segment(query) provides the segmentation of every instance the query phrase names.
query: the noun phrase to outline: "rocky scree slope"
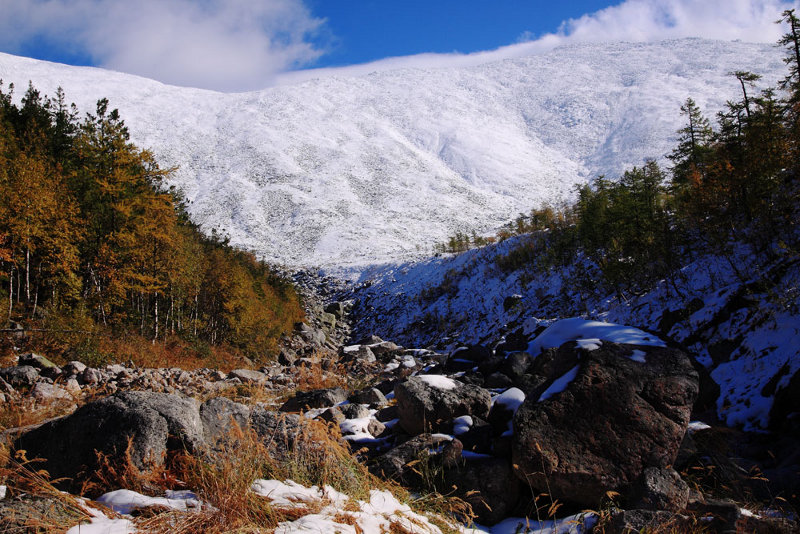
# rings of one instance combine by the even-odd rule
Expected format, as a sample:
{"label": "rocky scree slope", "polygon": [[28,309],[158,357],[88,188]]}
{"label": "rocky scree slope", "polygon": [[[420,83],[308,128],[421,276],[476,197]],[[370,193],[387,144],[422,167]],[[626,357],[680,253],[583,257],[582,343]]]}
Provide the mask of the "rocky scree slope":
{"label": "rocky scree slope", "polygon": [[162,168],[178,167],[170,182],[186,194],[190,216],[207,232],[215,229],[230,236],[232,244],[251,250],[271,262],[293,266],[361,267],[421,254],[456,231],[493,231],[519,212],[570,195],[575,187],[601,174],[615,176],[649,158],[660,158],[671,150],[675,131],[683,125],[678,108],[690,96],[711,116],[740,90],[730,71],[749,70],[762,75],[765,86],[774,84],[785,72],[778,48],[767,45],[689,39],[648,44],[616,43],[566,46],[541,55],[465,68],[407,69],[353,77],[327,77],[295,85],[238,94],[226,94],[163,85],[154,81],[98,69],[71,67],[0,54],[0,79],[16,85],[19,98],[30,80],[41,92],[53,95],[59,85],[84,113],[93,111],[96,100],[106,97],[122,114],[137,145],[152,150]]}
{"label": "rocky scree slope", "polygon": [[[772,528],[776,532],[790,532],[798,526],[790,520],[744,514],[734,502],[717,500],[714,487],[690,490],[683,478],[705,464],[720,440],[709,426],[689,423],[700,385],[698,374],[684,352],[639,329],[569,318],[493,349],[478,345],[461,347],[450,353],[405,348],[373,336],[342,348],[320,368],[332,367],[359,379],[360,386],[300,391],[284,401],[246,405],[219,396],[202,402],[180,392],[171,394],[130,387],[81,407],[71,414],[16,433],[15,446],[47,460],[43,466],[59,476],[74,477],[66,483],[79,486],[85,472],[91,472],[99,450],[112,460],[123,457],[130,440],[132,462],[141,470],[157,469],[175,451],[201,455],[213,450],[233,423],[253,429],[277,458],[303,453],[295,447],[306,431],[304,421],[316,418],[336,426],[343,439],[375,475],[399,481],[414,490],[454,492],[471,504],[479,522],[502,529],[525,519],[508,519],[528,515],[534,525],[542,493],[548,493],[548,503],[561,502],[560,516],[599,506],[611,494],[621,508],[604,520],[605,532],[623,532],[667,524],[682,530],[700,522],[711,531],[722,532],[734,529]],[[252,375],[232,373],[227,382],[246,381],[277,391],[280,376],[289,376],[303,362]],[[736,472],[730,459],[718,458],[732,473],[726,483],[752,484],[751,494],[762,498],[771,491],[796,491],[789,476],[785,486],[766,486]],[[24,495],[15,494],[0,502],[5,523],[14,522],[14,512],[28,503]],[[595,514],[577,514],[566,519],[563,524],[590,527],[599,520]],[[282,532],[303,531],[310,515],[281,525]],[[45,373],[43,359],[29,356],[20,361],[37,370],[29,375]],[[330,519],[334,529],[349,525],[340,513]],[[274,482],[257,480],[251,491],[257,493]],[[434,526],[418,527],[423,532],[438,532]],[[25,395],[26,388],[20,382],[14,390]],[[798,468],[793,465],[780,467],[784,471]]]}

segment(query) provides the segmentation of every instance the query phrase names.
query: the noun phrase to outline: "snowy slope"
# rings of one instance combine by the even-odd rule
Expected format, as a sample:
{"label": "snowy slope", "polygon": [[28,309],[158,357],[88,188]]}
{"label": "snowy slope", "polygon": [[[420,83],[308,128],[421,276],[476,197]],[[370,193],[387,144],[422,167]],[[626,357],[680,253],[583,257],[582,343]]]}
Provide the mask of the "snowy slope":
{"label": "snowy slope", "polygon": [[190,214],[207,231],[215,227],[228,233],[233,243],[256,251],[265,258],[293,266],[365,265],[404,258],[427,250],[455,230],[491,230],[544,201],[569,196],[575,185],[603,173],[613,176],[649,157],[660,157],[671,149],[675,131],[680,127],[679,105],[690,95],[711,115],[739,90],[729,71],[747,69],[763,74],[765,83],[774,83],[784,72],[780,51],[772,46],[691,39],[651,44],[571,45],[542,55],[463,68],[388,71],[360,77],[329,77],[250,93],[230,94],[168,86],[138,77],[89,68],[70,67],[0,54],[0,79],[17,84],[19,97],[30,79],[44,93],[52,94],[60,84],[83,111],[91,111],[97,98],[108,97],[125,119],[136,143],[153,151],[163,167],[179,166],[172,180],[191,199]]}
{"label": "snowy slope", "polygon": [[[787,386],[793,374],[800,371],[800,302],[800,260],[790,254],[769,261],[742,244],[725,257],[705,255],[685,266],[672,281],[661,281],[648,293],[621,299],[594,281],[580,258],[565,267],[546,272],[501,271],[495,261],[527,238],[520,235],[497,244],[459,254],[376,267],[364,271],[362,282],[346,298],[357,299],[358,330],[354,337],[376,334],[409,347],[433,346],[450,350],[464,343],[494,344],[502,332],[522,328],[527,335],[559,318],[578,316],[643,328],[684,346],[708,371],[720,388],[716,414],[727,424],[751,430],[766,428],[776,391]],[[586,337],[603,337],[585,331]],[[532,344],[528,349],[534,353],[539,349]]]}

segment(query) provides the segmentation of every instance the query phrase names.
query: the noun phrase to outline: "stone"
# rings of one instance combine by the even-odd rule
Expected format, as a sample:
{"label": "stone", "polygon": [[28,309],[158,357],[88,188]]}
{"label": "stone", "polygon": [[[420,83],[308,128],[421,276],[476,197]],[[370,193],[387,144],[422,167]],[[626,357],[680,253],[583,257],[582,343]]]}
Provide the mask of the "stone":
{"label": "stone", "polygon": [[230,378],[237,378],[244,384],[262,384],[266,382],[268,378],[267,375],[261,372],[247,369],[237,369],[231,371],[228,376]]}
{"label": "stone", "polygon": [[346,417],[338,407],[331,407],[322,412],[318,417],[324,421],[331,423],[340,424],[346,420]]}
{"label": "stone", "polygon": [[507,459],[493,458],[468,461],[459,467],[446,470],[445,475],[446,488],[455,486],[455,496],[459,497],[471,505],[473,511],[477,516],[475,522],[488,526],[492,526],[508,516],[516,506],[520,495],[520,482],[514,475],[511,465]]}
{"label": "stone", "polygon": [[609,534],[638,534],[644,532],[690,532],[692,523],[688,517],[666,511],[644,510],[625,510],[613,514],[609,525],[605,532]]}
{"label": "stone", "polygon": [[289,366],[293,365],[298,358],[297,354],[294,350],[287,348],[282,348],[278,356],[278,362],[280,365]]}
{"label": "stone", "polygon": [[309,409],[329,407],[341,403],[347,399],[347,392],[341,388],[335,388],[322,389],[306,392],[300,392],[288,400],[280,407],[279,411],[284,412],[296,412]]}
{"label": "stone", "polygon": [[387,428],[383,423],[379,421],[374,419],[370,419],[367,428],[368,433],[374,437],[380,437],[386,432]]}
{"label": "stone", "polygon": [[374,388],[367,388],[359,391],[350,396],[348,400],[353,403],[366,404],[374,407],[378,407],[386,405],[388,401],[383,393],[379,389],[372,387]]}
{"label": "stone", "polygon": [[346,404],[338,407],[341,412],[345,417],[347,419],[359,419],[369,417],[370,413],[368,408],[361,404]]}
{"label": "stone", "polygon": [[39,377],[39,370],[32,366],[24,365],[22,366],[0,368],[0,377],[13,387],[15,388],[24,387],[32,387]]}
{"label": "stone", "polygon": [[130,459],[136,467],[143,470],[162,465],[167,451],[176,450],[197,451],[203,446],[203,428],[199,412],[199,403],[195,400],[162,393],[129,391],[107,397],[83,406],[70,415],[46,423],[22,435],[15,444],[15,449],[26,449],[29,458],[41,458],[46,461],[42,466],[54,478],[76,478],[81,472],[89,473],[97,468],[97,452],[103,453],[113,463],[122,461],[130,444]]}
{"label": "stone", "polygon": [[275,412],[259,407],[255,407],[251,410],[250,425],[259,437],[276,457],[285,458],[293,452],[293,448],[302,432],[301,420],[299,415]]}
{"label": "stone", "polygon": [[397,384],[394,389],[401,427],[407,432],[412,435],[420,434],[431,429],[437,430],[445,423],[456,417],[467,415],[475,415],[485,419],[491,405],[491,397],[488,391],[479,387],[470,387],[452,380],[453,389],[446,389],[431,385],[422,377],[410,377],[405,381]]}
{"label": "stone", "polygon": [[43,356],[33,353],[29,353],[18,356],[18,365],[26,365],[34,367],[40,370],[59,367],[56,364]]}
{"label": "stone", "polygon": [[448,438],[441,436],[436,436],[426,433],[415,437],[396,447],[376,458],[369,468],[372,473],[380,477],[406,484],[412,484],[418,481],[418,476],[413,472],[414,465],[408,465],[422,458],[434,462],[428,451],[434,450],[448,442]]}
{"label": "stone", "polygon": [[329,313],[322,313],[320,317],[321,322],[323,326],[323,330],[332,331],[336,328],[337,322],[336,315]]}
{"label": "stone", "polygon": [[66,375],[70,376],[70,375],[74,376],[79,375],[84,372],[88,365],[78,361],[71,361],[63,366],[62,370]]}
{"label": "stone", "polygon": [[80,374],[79,382],[85,385],[93,386],[99,384],[103,379],[103,375],[101,371],[97,369],[88,367]]}
{"label": "stone", "polygon": [[689,488],[687,484],[674,469],[666,468],[648,467],[631,487],[628,498],[628,507],[636,509],[664,510],[674,512],[678,512],[686,509],[689,498]]}
{"label": "stone", "polygon": [[[536,491],[550,493],[555,498],[587,507],[597,506],[607,491],[625,492],[647,467],[665,468],[673,464],[688,426],[691,409],[698,392],[698,377],[686,355],[677,349],[653,347],[634,347],[605,342],[598,350],[582,351],[572,341],[557,350],[570,362],[578,358],[568,352],[580,353],[577,375],[562,391],[541,402],[534,396],[528,396],[513,418],[512,462],[518,477]],[[629,357],[633,349],[647,351],[646,364],[635,361]],[[547,364],[554,368],[564,368],[556,360]]]}
{"label": "stone", "polygon": [[31,388],[29,396],[39,403],[48,403],[58,401],[67,401],[72,402],[74,399],[67,390],[55,385],[42,382],[38,382]]}
{"label": "stone", "polygon": [[250,408],[244,405],[223,397],[218,397],[204,402],[199,409],[200,418],[202,423],[203,435],[206,444],[213,447],[225,441],[237,427],[242,430],[248,427],[250,416]]}
{"label": "stone", "polygon": [[526,352],[513,352],[508,354],[498,370],[513,380],[516,380],[522,377],[527,371],[533,360],[530,354]]}
{"label": "stone", "polygon": [[509,377],[504,374],[500,372],[494,372],[486,378],[484,383],[486,388],[495,389],[506,389],[512,386],[514,383]]}

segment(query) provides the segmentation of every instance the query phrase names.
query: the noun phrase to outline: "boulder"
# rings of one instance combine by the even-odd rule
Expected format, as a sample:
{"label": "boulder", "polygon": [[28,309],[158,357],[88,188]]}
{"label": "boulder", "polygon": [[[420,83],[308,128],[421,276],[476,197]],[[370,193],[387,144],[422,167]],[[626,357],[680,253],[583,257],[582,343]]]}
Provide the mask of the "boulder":
{"label": "boulder", "polygon": [[231,371],[229,374],[229,378],[237,378],[244,384],[262,384],[266,382],[268,378],[267,375],[261,372],[247,369],[237,369]]}
{"label": "boulder", "polygon": [[39,372],[37,368],[27,365],[25,365],[12,367],[0,368],[0,378],[4,379],[9,384],[15,388],[24,387],[31,387],[39,379]]}
{"label": "boulder", "polygon": [[34,367],[40,370],[49,369],[58,367],[56,364],[43,356],[33,353],[28,353],[19,356],[18,361],[18,365],[26,365]]}
{"label": "boulder", "polygon": [[667,511],[643,510],[626,510],[614,513],[609,524],[604,531],[609,534],[638,534],[644,532],[689,532],[693,523],[687,516],[679,515]]}
{"label": "boulder", "polygon": [[511,466],[507,460],[496,458],[472,460],[445,472],[445,488],[456,487],[454,494],[470,504],[476,516],[475,521],[488,526],[495,524],[509,515],[518,503],[520,492],[520,482],[515,477]]}
{"label": "boulder", "polygon": [[445,369],[449,372],[456,372],[467,371],[479,366],[480,363],[492,357],[492,350],[482,345],[470,345],[457,348],[450,354],[445,364]]}
{"label": "boulder", "polygon": [[[558,349],[571,362],[579,358],[574,377],[561,392],[555,392],[545,400],[539,401],[540,397],[528,396],[515,415],[513,422],[512,460],[517,476],[537,491],[548,492],[555,498],[588,507],[596,506],[607,491],[625,492],[647,467],[665,468],[673,464],[686,431],[692,406],[698,392],[698,377],[686,355],[677,349],[654,347],[637,347],[606,342],[598,349],[591,351],[577,349],[573,341]],[[646,351],[646,362],[640,362],[630,358],[633,350]],[[553,361],[553,368],[564,368]]]}
{"label": "boulder", "polygon": [[55,385],[43,382],[37,382],[31,389],[29,394],[37,403],[48,403],[58,401],[66,401],[71,402],[74,400],[71,394],[67,390]]}
{"label": "boulder", "polygon": [[346,314],[347,310],[347,304],[344,302],[333,302],[324,307],[324,312],[326,313],[333,314],[337,318],[342,318]]}
{"label": "boulder", "polygon": [[350,396],[348,400],[353,403],[366,404],[375,407],[384,406],[388,402],[384,394],[379,389],[372,387],[374,388],[367,388],[359,391]]}
{"label": "boulder", "polygon": [[338,407],[331,407],[326,410],[319,415],[318,418],[329,423],[340,424],[346,420],[346,417]]}
{"label": "boulder", "polygon": [[52,478],[73,478],[82,472],[90,473],[97,468],[97,451],[107,456],[112,463],[124,460],[126,451],[130,444],[130,458],[136,467],[144,470],[161,464],[167,451],[180,449],[194,451],[203,445],[203,430],[197,401],[163,393],[143,392],[123,392],[85,405],[70,415],[47,423],[21,436],[15,444],[15,449],[26,449],[28,458],[41,458],[47,461],[42,467],[48,471]]}
{"label": "boulder", "polygon": [[285,402],[279,409],[282,412],[296,412],[309,409],[329,407],[341,403],[347,399],[347,392],[341,388],[335,388],[323,389],[304,392],[300,392]]}
{"label": "boulder", "polygon": [[500,372],[501,372],[513,380],[516,380],[522,377],[527,371],[534,359],[526,352],[512,352],[507,355],[500,367]]}
{"label": "boulder", "polygon": [[414,471],[415,464],[411,463],[421,459],[428,461],[437,461],[431,456],[430,452],[449,442],[448,438],[441,436],[434,436],[428,433],[419,435],[392,449],[386,453],[376,458],[369,468],[372,473],[383,478],[400,482],[406,484],[415,484],[418,476]]}
{"label": "boulder", "polygon": [[687,484],[674,469],[666,468],[648,467],[631,487],[628,498],[628,507],[635,509],[663,510],[677,512],[686,509],[689,498],[689,488]]}
{"label": "boulder", "polygon": [[285,366],[290,366],[294,364],[298,358],[297,353],[293,350],[289,348],[282,348],[278,356],[278,364]]}
{"label": "boulder", "polygon": [[302,425],[300,415],[283,413],[270,411],[260,407],[251,408],[250,421],[251,427],[275,456],[279,458],[284,458],[291,453],[293,447],[302,431]]}
{"label": "boulder", "polygon": [[488,391],[479,387],[467,386],[451,379],[436,374],[411,377],[395,386],[395,395],[401,427],[411,435],[420,434],[431,429],[438,430],[442,424],[462,415],[474,415],[485,419],[491,406],[491,397]]}
{"label": "boulder", "polygon": [[88,365],[78,361],[71,361],[64,365],[62,370],[67,376],[71,375],[75,376],[79,375],[84,372]]}
{"label": "boulder", "polygon": [[359,419],[369,417],[370,413],[369,409],[365,406],[361,404],[346,404],[338,407],[346,419]]}
{"label": "boulder", "polygon": [[219,397],[206,401],[201,405],[199,410],[203,431],[203,436],[206,444],[213,447],[222,442],[231,435],[235,428],[244,429],[249,425],[250,413],[250,408],[244,405],[223,397]]}

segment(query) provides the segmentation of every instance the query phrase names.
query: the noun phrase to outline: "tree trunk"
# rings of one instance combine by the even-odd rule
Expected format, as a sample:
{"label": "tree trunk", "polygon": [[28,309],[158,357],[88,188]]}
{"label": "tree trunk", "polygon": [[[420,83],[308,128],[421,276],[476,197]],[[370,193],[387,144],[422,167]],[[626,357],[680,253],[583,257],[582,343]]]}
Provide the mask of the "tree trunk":
{"label": "tree trunk", "polygon": [[157,291],[154,295],[154,331],[153,344],[158,337],[159,330],[158,309],[158,294]]}

